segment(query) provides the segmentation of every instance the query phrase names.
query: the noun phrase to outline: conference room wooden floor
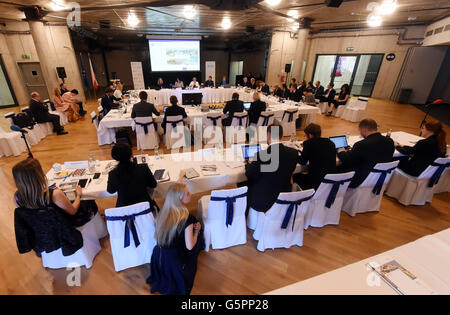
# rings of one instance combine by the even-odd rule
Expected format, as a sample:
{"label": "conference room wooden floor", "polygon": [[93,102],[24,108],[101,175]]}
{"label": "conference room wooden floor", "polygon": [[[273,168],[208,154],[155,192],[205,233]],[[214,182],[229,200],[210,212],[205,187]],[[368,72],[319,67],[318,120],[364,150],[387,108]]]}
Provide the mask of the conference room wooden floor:
{"label": "conference room wooden floor", "polygon": [[[431,205],[405,207],[387,197],[383,197],[380,213],[360,214],[352,218],[343,212],[339,226],[327,226],[323,228],[311,228],[304,232],[304,246],[258,252],[251,233],[247,237],[247,244],[226,249],[200,253],[198,263],[198,270],[192,294],[261,294],[344,266],[415,240],[421,237],[450,227],[450,193],[436,194]],[[82,268],[81,287],[68,287],[65,280],[70,271],[44,269],[40,259],[32,252],[22,255],[18,253],[15,241],[13,214],[14,210],[13,195],[15,189],[11,174],[12,165],[27,157],[25,153],[18,157],[0,157],[0,178],[3,188],[0,197],[0,294],[149,294],[149,287],[145,281],[149,274],[149,264],[115,273],[108,237],[102,240],[102,250],[96,258],[91,269]],[[62,136],[50,135],[31,149],[46,171],[56,162],[87,159],[89,151],[93,153],[96,159],[110,159],[110,146],[98,147],[96,131],[87,117],[81,121],[65,126],[70,135]],[[365,115],[377,120],[383,132],[390,128],[416,134],[424,114],[413,106],[397,104],[389,101],[371,99]],[[317,121],[322,126],[324,136],[342,135],[348,133],[357,134],[357,124],[319,115]],[[101,210],[114,206],[115,198],[97,200]],[[195,194],[189,206],[191,212],[196,215],[198,198],[203,194]],[[91,101],[86,108],[91,112],[98,105]],[[0,124],[5,130],[9,127],[3,118]],[[298,139],[304,139],[303,132],[297,131]],[[450,137],[450,128],[446,127],[448,144]],[[0,110],[2,116],[11,109]]]}

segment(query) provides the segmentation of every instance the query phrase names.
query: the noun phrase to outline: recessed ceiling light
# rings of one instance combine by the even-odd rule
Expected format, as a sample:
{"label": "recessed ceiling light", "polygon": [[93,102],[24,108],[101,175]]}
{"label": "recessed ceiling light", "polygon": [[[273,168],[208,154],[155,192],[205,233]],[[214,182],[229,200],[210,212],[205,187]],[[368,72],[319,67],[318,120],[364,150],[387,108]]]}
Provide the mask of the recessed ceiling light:
{"label": "recessed ceiling light", "polygon": [[294,22],[294,19],[298,19],[299,15],[297,10],[289,10],[287,13],[287,15],[291,16],[293,18],[287,18],[288,21],[293,22]]}
{"label": "recessed ceiling light", "polygon": [[270,6],[274,6],[278,5],[281,1],[282,0],[265,0],[266,3]]}
{"label": "recessed ceiling light", "polygon": [[382,20],[381,16],[374,13],[371,13],[367,18],[367,22],[369,26],[373,27],[377,27],[381,25],[382,24]]}
{"label": "recessed ceiling light", "polygon": [[193,5],[185,5],[184,8],[183,13],[186,18],[191,19],[195,17],[196,15],[196,11]]}
{"label": "recessed ceiling light", "polygon": [[230,28],[232,24],[231,25],[231,21],[229,17],[224,17],[222,21],[221,26],[224,29],[228,29]]}
{"label": "recessed ceiling light", "polygon": [[140,22],[138,18],[137,17],[134,12],[130,12],[128,16],[128,17],[127,21],[129,26],[134,27],[136,27],[139,23]]}
{"label": "recessed ceiling light", "polygon": [[50,2],[50,6],[53,11],[61,11],[66,9],[66,4],[64,0],[53,0]]}
{"label": "recessed ceiling light", "polygon": [[384,15],[392,14],[396,9],[397,5],[396,0],[385,0],[378,6],[377,11],[378,13]]}

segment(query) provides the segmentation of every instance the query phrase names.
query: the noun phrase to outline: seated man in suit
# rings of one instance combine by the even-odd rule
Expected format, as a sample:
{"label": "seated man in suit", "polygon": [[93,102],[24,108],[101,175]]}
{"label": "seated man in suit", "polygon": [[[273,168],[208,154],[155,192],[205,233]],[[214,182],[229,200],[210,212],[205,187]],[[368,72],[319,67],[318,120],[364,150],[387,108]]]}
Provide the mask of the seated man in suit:
{"label": "seated man in suit", "polygon": [[250,87],[251,89],[255,89],[256,90],[258,86],[256,82],[255,78],[252,77],[250,80]]}
{"label": "seated man in suit", "polygon": [[277,124],[273,124],[267,128],[267,140],[269,147],[265,150],[258,153],[254,161],[249,161],[246,165],[246,175],[248,179],[247,183],[248,187],[247,201],[249,207],[259,212],[265,212],[270,209],[277,199],[280,192],[292,192],[292,176],[297,164],[298,158],[298,151],[294,149],[285,146],[279,142],[283,135],[282,127]]}
{"label": "seated man in suit", "polygon": [[326,90],[325,90],[320,98],[319,97],[320,102],[328,102],[329,106],[334,99],[336,94],[336,91],[333,89],[334,85],[333,83],[329,83]]}
{"label": "seated man in suit", "polygon": [[294,181],[304,190],[314,188],[316,191],[325,176],[336,172],[336,149],[334,144],[330,139],[321,137],[321,128],[318,124],[311,123],[304,130],[307,140],[303,142],[303,149],[298,161],[302,165],[308,165],[308,173],[294,174]]}
{"label": "seated man in suit", "polygon": [[324,87],[322,86],[320,81],[317,81],[315,84],[315,95],[314,93],[315,99],[319,99],[320,101],[320,99],[324,93]]}
{"label": "seated man in suit", "polygon": [[251,83],[249,82],[247,77],[245,76],[244,75],[243,80],[241,86],[244,87],[251,87]]}
{"label": "seated man in suit", "polygon": [[294,84],[290,86],[289,90],[290,90],[289,100],[291,100],[295,102],[300,102],[302,99],[302,97],[299,92],[297,88],[297,86],[294,82]]}
{"label": "seated man in suit", "polygon": [[212,81],[212,76],[209,76],[208,80],[206,82],[205,80],[204,86],[207,87],[215,87],[215,84],[213,80]]}
{"label": "seated man in suit", "polygon": [[261,81],[260,84],[261,92],[266,95],[268,95],[270,92],[270,88],[267,84],[266,85],[264,81]]}
{"label": "seated man in suit", "polygon": [[184,107],[179,106],[178,104],[178,100],[176,96],[172,95],[171,97],[170,95],[170,100],[171,106],[167,108],[164,116],[162,124],[162,128],[164,129],[164,134],[166,131],[166,129],[167,117],[172,116],[182,116],[184,121],[187,117],[187,114]]}
{"label": "seated man in suit", "polygon": [[103,108],[105,115],[112,109],[113,109],[117,108],[120,103],[117,101],[113,101],[112,97],[114,92],[112,88],[108,87],[105,91],[105,95],[101,98],[101,105]]}
{"label": "seated man in suit", "polygon": [[134,104],[131,115],[131,118],[142,117],[151,117],[153,113],[155,116],[160,116],[160,112],[157,110],[153,104],[147,102],[148,95],[146,91],[142,91],[139,93],[139,97],[141,101],[135,104]]}
{"label": "seated man in suit", "polygon": [[338,150],[338,156],[342,163],[340,167],[341,171],[355,171],[355,174],[349,186],[351,188],[356,188],[364,181],[377,163],[382,163],[391,162],[393,159],[393,154],[395,149],[393,140],[380,134],[378,131],[378,127],[376,121],[372,119],[364,119],[359,124],[359,130],[361,135],[364,139],[354,144],[353,148],[350,150],[342,148]]}
{"label": "seated man in suit", "polygon": [[232,100],[227,102],[223,110],[223,114],[228,114],[228,117],[222,120],[223,127],[224,126],[230,126],[232,121],[233,116],[235,112],[243,112],[244,110],[244,106],[243,101],[239,101],[239,94],[235,92],[232,96]]}
{"label": "seated man in suit", "polygon": [[37,123],[42,123],[51,122],[53,125],[53,131],[57,133],[57,135],[64,135],[68,133],[64,129],[60,124],[60,117],[57,115],[50,114],[47,107],[41,102],[41,98],[39,92],[33,92],[31,95],[32,99],[30,101],[29,108],[34,118]]}

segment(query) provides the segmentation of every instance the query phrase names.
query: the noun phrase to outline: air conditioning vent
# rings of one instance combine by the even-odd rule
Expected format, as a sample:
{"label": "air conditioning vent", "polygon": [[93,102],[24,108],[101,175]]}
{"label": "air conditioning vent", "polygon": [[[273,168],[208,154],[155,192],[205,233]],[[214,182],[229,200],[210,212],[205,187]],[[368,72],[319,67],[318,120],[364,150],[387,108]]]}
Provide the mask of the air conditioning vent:
{"label": "air conditioning vent", "polygon": [[442,32],[444,27],[443,26],[438,28],[437,27],[434,31],[434,34],[438,34]]}

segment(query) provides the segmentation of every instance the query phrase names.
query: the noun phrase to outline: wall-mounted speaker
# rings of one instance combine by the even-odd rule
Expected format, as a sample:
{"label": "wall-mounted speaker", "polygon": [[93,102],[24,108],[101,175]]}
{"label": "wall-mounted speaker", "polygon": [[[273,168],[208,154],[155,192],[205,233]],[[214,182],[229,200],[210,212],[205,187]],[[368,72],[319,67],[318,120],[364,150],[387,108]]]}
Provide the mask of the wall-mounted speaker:
{"label": "wall-mounted speaker", "polygon": [[66,71],[65,73],[65,68],[63,67],[58,67],[56,68],[58,75],[58,77],[62,79],[67,78]]}
{"label": "wall-mounted speaker", "polygon": [[286,64],[285,67],[285,71],[286,73],[290,73],[291,69],[291,64]]}
{"label": "wall-mounted speaker", "polygon": [[342,4],[343,0],[325,0],[325,2],[326,6],[331,7],[335,7],[337,8]]}

